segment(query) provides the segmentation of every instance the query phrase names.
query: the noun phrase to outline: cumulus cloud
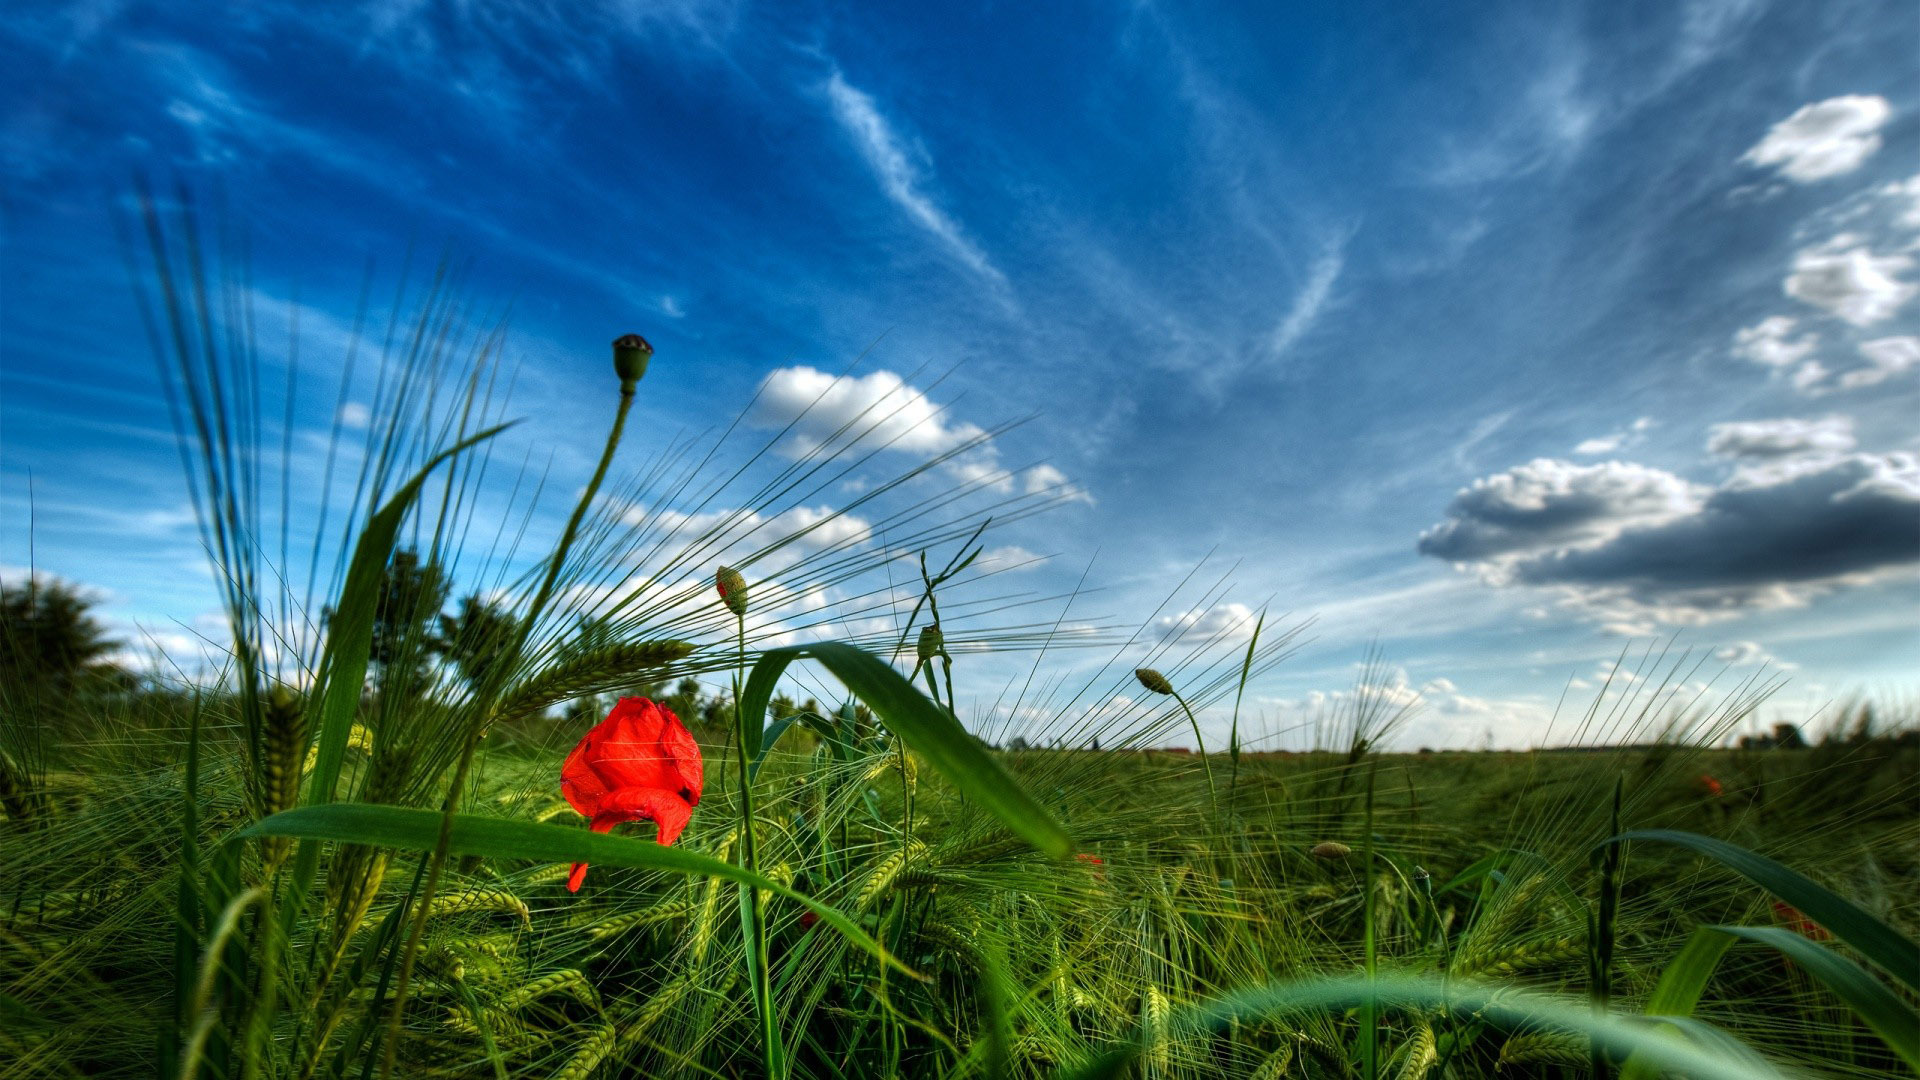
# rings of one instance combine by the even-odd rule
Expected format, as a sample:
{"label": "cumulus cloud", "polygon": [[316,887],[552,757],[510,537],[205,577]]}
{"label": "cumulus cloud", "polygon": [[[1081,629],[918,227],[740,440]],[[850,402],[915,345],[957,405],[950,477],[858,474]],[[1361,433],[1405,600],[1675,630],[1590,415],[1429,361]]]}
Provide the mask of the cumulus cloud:
{"label": "cumulus cloud", "polygon": [[1697,511],[1702,494],[1697,487],[1667,472],[1618,461],[1587,465],[1542,458],[1477,481],[1457,492],[1444,521],[1420,535],[1417,549],[1423,554],[1456,562],[1479,562],[1504,556],[1603,542],[1630,527],[1661,523]]}
{"label": "cumulus cloud", "polygon": [[766,547],[777,545],[778,550],[762,556],[755,564],[760,574],[774,574],[822,551],[843,551],[867,543],[872,537],[872,526],[865,519],[828,508],[799,505],[771,515],[748,509],[720,509],[691,513],[674,510],[647,511],[642,507],[631,507],[622,517],[629,525],[644,526],[654,535],[671,536],[683,542],[710,535],[715,539],[704,551],[711,562],[737,562]]}
{"label": "cumulus cloud", "polygon": [[1803,106],[1788,117],[1772,126],[1764,137],[1740,158],[1745,164],[1776,169],[1779,175],[1796,183],[1809,183],[1852,172],[1882,147],[1880,131],[1892,112],[1886,99],[1871,95],[1843,95]]}
{"label": "cumulus cloud", "polygon": [[835,438],[859,437],[905,452],[931,455],[951,450],[986,433],[976,425],[952,420],[922,392],[891,371],[877,371],[861,376],[834,376],[806,365],[776,369],[764,379],[748,422],[765,428],[792,425],[784,452],[797,457],[814,451]]}
{"label": "cumulus cloud", "polygon": [[1876,385],[1920,367],[1920,337],[1903,335],[1875,339],[1861,343],[1858,347],[1859,354],[1867,362],[1867,366],[1843,373],[1837,383],[1841,389],[1853,389]]}
{"label": "cumulus cloud", "polygon": [[1764,665],[1780,670],[1794,670],[1797,665],[1783,661],[1755,641],[1738,641],[1718,649],[1713,654],[1716,659],[1733,667]]}
{"label": "cumulus cloud", "polygon": [[1021,475],[1022,492],[1029,495],[1049,493],[1069,502],[1082,502],[1093,505],[1095,499],[1083,488],[1070,482],[1066,474],[1052,465],[1043,463],[1026,469]]}
{"label": "cumulus cloud", "polygon": [[1710,429],[1707,445],[1709,452],[1722,457],[1769,460],[1813,454],[1839,454],[1852,450],[1856,444],[1851,417],[1829,416],[1815,419],[1786,418],[1716,424]]}
{"label": "cumulus cloud", "polygon": [[[1566,606],[1622,632],[1643,632],[1653,624],[1694,624],[1766,607],[1799,606],[1823,592],[1920,564],[1920,464],[1912,454],[1841,453],[1842,432],[1816,423],[1800,429],[1751,427],[1719,432],[1723,453],[1775,450],[1790,454],[1773,467],[1740,469],[1717,487],[1704,490],[1673,475],[1643,467],[1604,476],[1605,467],[1541,461],[1478,482],[1455,497],[1446,521],[1421,536],[1421,553],[1462,562],[1493,586],[1531,586],[1556,591]],[[1783,448],[1797,440],[1820,452],[1796,458]]]}
{"label": "cumulus cloud", "polygon": [[1197,640],[1217,640],[1222,642],[1245,641],[1251,638],[1257,621],[1255,612],[1245,604],[1230,602],[1162,617],[1157,621],[1160,636],[1163,640],[1191,635]]}
{"label": "cumulus cloud", "polygon": [[1910,300],[1920,288],[1898,276],[1913,266],[1913,258],[1903,254],[1876,256],[1862,238],[1850,233],[1842,233],[1819,245],[1801,250],[1795,257],[1792,271],[1783,284],[1787,295],[1821,309],[1856,326],[1868,326],[1891,316]]}
{"label": "cumulus cloud", "polygon": [[1046,557],[1018,545],[1002,545],[997,547],[984,550],[975,560],[973,566],[976,571],[983,573],[1015,572],[1036,569],[1041,566]]}
{"label": "cumulus cloud", "polygon": [[1770,368],[1779,369],[1789,367],[1806,357],[1818,346],[1818,336],[1810,332],[1789,340],[1797,321],[1787,316],[1772,316],[1755,325],[1738,330],[1734,337],[1733,351],[1735,355],[1754,363]]}
{"label": "cumulus cloud", "polygon": [[827,81],[826,94],[833,116],[850,137],[879,182],[884,193],[918,225],[942,243],[962,264],[996,284],[1005,285],[1004,276],[991,264],[986,255],[954,219],[927,192],[928,182],[921,164],[925,154],[913,154],[870,95],[848,84],[836,69]]}
{"label": "cumulus cloud", "polygon": [[1882,187],[1879,192],[1882,196],[1896,200],[1904,205],[1896,220],[1898,224],[1910,228],[1920,229],[1920,173],[1901,181],[1890,182]]}

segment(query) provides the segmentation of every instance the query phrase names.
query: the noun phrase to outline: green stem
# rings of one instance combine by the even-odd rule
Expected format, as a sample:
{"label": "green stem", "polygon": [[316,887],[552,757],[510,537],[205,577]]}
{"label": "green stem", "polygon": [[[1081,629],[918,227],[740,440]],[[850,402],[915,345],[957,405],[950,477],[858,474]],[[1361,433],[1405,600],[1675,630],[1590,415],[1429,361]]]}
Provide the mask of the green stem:
{"label": "green stem", "polygon": [[[761,1028],[763,1061],[768,1080],[782,1080],[786,1071],[784,1053],[771,996],[764,900],[759,890],[743,884],[741,888],[741,922],[753,994]],[[739,663],[734,676],[735,732],[742,827],[740,853],[742,867],[751,872],[758,872],[754,806],[749,767],[751,756],[746,741],[746,719],[741,699],[746,657],[743,614],[737,614],[736,622]]]}
{"label": "green stem", "polygon": [[399,1026],[419,945],[424,935],[426,918],[447,859],[453,822],[492,703],[521,658],[532,629],[550,599],[581,522],[603,482],[620,441],[635,394],[636,382],[623,378],[616,416],[595,471],[567,522],[527,616],[518,629],[513,649],[506,655],[514,661],[497,664],[480,694],[467,730],[455,773],[444,800],[441,824],[422,893],[407,936],[386,1034],[381,1076],[391,1077],[398,1045]]}
{"label": "green stem", "polygon": [[[1602,857],[1598,904],[1589,935],[1590,999],[1595,1015],[1605,1016],[1609,1010],[1611,991],[1611,969],[1615,940],[1615,921],[1619,895],[1619,876],[1625,844],[1607,844]],[[1596,1037],[1590,1043],[1590,1073],[1594,1080],[1610,1080],[1613,1070],[1602,1043]],[[1617,777],[1612,803],[1608,836],[1618,836],[1621,832],[1620,817],[1624,777]]]}
{"label": "green stem", "polygon": [[1210,762],[1197,720],[1189,705],[1177,691],[1169,691],[1181,707],[1189,720],[1196,742],[1197,749],[1204,766],[1211,800],[1217,817],[1218,809],[1217,791]]}

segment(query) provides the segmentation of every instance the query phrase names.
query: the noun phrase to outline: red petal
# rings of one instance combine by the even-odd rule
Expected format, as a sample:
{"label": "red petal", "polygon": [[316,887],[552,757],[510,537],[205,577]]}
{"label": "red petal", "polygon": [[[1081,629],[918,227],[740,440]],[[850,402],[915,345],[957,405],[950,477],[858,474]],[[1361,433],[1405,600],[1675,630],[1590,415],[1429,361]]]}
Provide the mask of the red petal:
{"label": "red petal", "polygon": [[671,845],[691,819],[692,807],[675,792],[658,788],[628,788],[611,793],[604,802],[602,818],[596,820],[596,828],[602,819],[623,820],[653,820],[658,826],[658,843]]}

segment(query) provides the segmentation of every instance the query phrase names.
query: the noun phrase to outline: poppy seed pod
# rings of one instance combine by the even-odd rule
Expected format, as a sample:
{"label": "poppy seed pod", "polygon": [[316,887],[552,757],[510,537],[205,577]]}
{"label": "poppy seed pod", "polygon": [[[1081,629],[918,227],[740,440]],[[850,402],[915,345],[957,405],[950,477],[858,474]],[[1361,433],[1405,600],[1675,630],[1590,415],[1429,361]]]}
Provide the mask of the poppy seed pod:
{"label": "poppy seed pod", "polygon": [[715,580],[718,593],[726,607],[738,617],[743,617],[746,612],[748,600],[747,585],[741,574],[735,569],[722,565],[717,571]]}
{"label": "poppy seed pod", "polygon": [[917,656],[920,661],[925,662],[944,652],[944,636],[936,622],[923,628],[919,635],[917,643]]}
{"label": "poppy seed pod", "polygon": [[630,388],[644,377],[653,351],[652,346],[638,334],[627,334],[613,341],[614,364],[616,372],[624,388]]}
{"label": "poppy seed pod", "polygon": [[1310,849],[1310,854],[1316,858],[1326,861],[1333,861],[1343,859],[1351,854],[1351,848],[1344,844],[1333,841],[1328,841],[1319,844]]}
{"label": "poppy seed pod", "polygon": [[1175,692],[1167,678],[1156,670],[1149,668],[1138,668],[1135,673],[1138,680],[1144,688],[1155,693],[1165,695],[1171,695]]}

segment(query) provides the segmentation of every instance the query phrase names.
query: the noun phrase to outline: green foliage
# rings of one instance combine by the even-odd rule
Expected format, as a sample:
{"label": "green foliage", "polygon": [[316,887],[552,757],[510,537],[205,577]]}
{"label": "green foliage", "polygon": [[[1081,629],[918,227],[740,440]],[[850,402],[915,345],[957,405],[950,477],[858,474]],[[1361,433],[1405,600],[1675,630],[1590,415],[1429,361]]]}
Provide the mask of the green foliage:
{"label": "green foliage", "polygon": [[90,613],[95,601],[71,583],[37,577],[15,585],[0,583],[0,685],[17,690],[33,686],[67,691],[84,676],[109,671],[102,660],[118,646]]}

